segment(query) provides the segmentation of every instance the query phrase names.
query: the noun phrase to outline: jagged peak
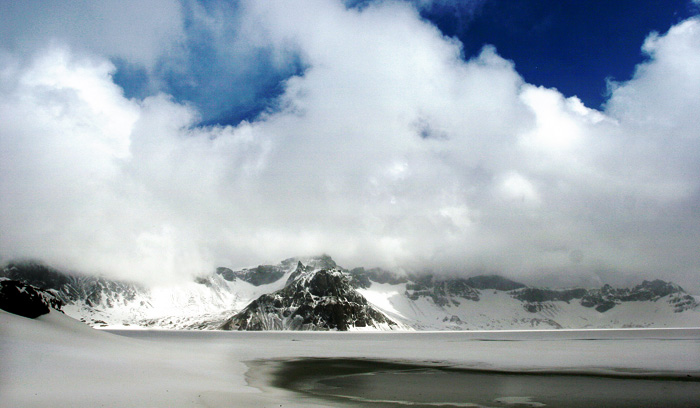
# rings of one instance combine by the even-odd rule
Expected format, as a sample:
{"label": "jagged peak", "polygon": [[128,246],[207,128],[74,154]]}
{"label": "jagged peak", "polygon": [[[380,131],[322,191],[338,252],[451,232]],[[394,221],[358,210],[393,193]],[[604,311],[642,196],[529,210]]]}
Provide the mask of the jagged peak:
{"label": "jagged peak", "polygon": [[289,285],[302,275],[307,273],[308,271],[307,267],[300,261],[298,261],[296,269],[290,274],[285,284],[285,286]]}
{"label": "jagged peak", "polygon": [[321,255],[303,258],[293,258],[299,261],[306,265],[306,267],[316,270],[327,269],[340,268],[330,255],[325,254],[321,254]]}
{"label": "jagged peak", "polygon": [[336,283],[340,283],[349,284],[350,280],[350,276],[345,272],[339,268],[322,269],[318,270],[307,267],[304,267],[303,270],[297,270],[301,272],[295,276],[296,270],[290,277],[286,285],[284,286],[294,285],[303,286],[307,286],[315,280],[322,279],[326,276],[332,277],[336,279]]}
{"label": "jagged peak", "polygon": [[662,297],[671,294],[680,292],[685,293],[685,290],[679,285],[669,281],[665,281],[658,279],[654,279],[656,280],[650,281],[644,280],[641,284],[634,287],[631,291],[648,290],[652,291],[655,295],[662,296]]}

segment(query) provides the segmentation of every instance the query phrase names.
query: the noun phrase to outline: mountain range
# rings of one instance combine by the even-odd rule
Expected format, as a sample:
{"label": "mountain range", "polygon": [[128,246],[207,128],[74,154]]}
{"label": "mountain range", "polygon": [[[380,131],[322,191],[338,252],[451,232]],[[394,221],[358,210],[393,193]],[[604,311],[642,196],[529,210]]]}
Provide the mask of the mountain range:
{"label": "mountain range", "polygon": [[700,327],[700,307],[697,298],[687,293],[678,285],[660,280],[644,281],[632,288],[617,288],[607,285],[597,288],[577,288],[563,289],[531,287],[498,275],[484,275],[468,277],[446,277],[429,274],[401,274],[381,269],[343,269],[328,255],[306,258],[291,258],[274,265],[264,265],[238,270],[221,267],[212,273],[181,284],[149,288],[137,284],[98,277],[66,273],[39,263],[25,262],[9,264],[0,271],[0,304],[17,304],[17,296],[36,291],[34,298],[94,327],[217,330],[449,330],[574,329],[642,327]]}

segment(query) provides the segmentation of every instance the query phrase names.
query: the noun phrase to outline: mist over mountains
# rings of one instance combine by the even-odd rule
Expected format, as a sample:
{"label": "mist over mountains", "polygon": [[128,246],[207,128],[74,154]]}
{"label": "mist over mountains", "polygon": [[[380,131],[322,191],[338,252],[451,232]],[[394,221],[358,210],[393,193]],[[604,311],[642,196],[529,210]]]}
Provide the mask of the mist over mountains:
{"label": "mist over mountains", "polygon": [[468,277],[448,277],[430,274],[401,274],[379,268],[342,268],[328,255],[307,258],[290,258],[274,265],[264,265],[238,270],[220,267],[210,274],[182,284],[158,287],[149,287],[92,276],[71,275],[38,263],[12,263],[2,269],[2,285],[18,282],[32,286],[60,302],[65,313],[96,327],[129,327],[222,330],[438,330],[604,328],[639,327],[677,327],[700,326],[700,310],[698,299],[676,284],[660,280],[644,281],[632,287],[616,287],[606,284],[598,288],[554,288],[530,286],[498,275],[479,275]]}

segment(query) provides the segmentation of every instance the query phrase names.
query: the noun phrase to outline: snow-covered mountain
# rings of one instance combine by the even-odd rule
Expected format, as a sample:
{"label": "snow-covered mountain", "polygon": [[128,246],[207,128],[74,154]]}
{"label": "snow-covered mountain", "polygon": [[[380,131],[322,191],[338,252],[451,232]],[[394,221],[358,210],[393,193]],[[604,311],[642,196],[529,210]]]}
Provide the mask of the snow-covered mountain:
{"label": "snow-covered mountain", "polygon": [[647,281],[633,288],[616,289],[606,285],[599,289],[557,289],[535,288],[497,276],[481,276],[465,279],[461,278],[443,279],[428,275],[408,279],[404,282],[386,283],[374,282],[357,290],[389,317],[420,330],[466,330],[596,328],[652,327],[700,327],[700,308],[696,299],[677,285],[659,280]]}
{"label": "snow-covered mountain", "polygon": [[338,266],[328,255],[309,258],[290,258],[276,265],[264,265],[236,271],[222,267],[193,281],[165,287],[147,288],[132,283],[68,274],[37,263],[10,264],[2,270],[2,276],[47,290],[61,300],[65,313],[96,327],[115,327],[183,329],[238,329],[257,330],[280,329],[352,329],[402,329],[435,330],[599,328],[646,327],[700,327],[700,307],[696,298],[686,293],[680,286],[659,280],[646,281],[632,288],[614,288],[608,285],[598,288],[549,289],[533,287],[495,275],[464,278],[446,278],[427,274],[403,275],[380,269],[359,268],[348,270]]}
{"label": "snow-covered mountain", "polygon": [[218,268],[215,273],[197,278],[190,282],[149,288],[133,283],[106,279],[101,277],[88,276],[66,273],[39,263],[27,262],[9,264],[0,271],[0,276],[23,282],[55,294],[64,305],[62,309],[65,313],[94,327],[113,327],[180,329],[217,329],[229,318],[259,296],[281,290],[301,259],[306,265],[309,272],[337,266],[329,256],[310,258],[294,258],[283,261],[277,265],[266,265],[235,271],[228,268]]}
{"label": "snow-covered mountain", "polygon": [[265,294],[254,300],[244,309],[226,321],[221,328],[227,330],[343,330],[368,328],[390,330],[402,327],[376,309],[356,290],[350,284],[350,276],[337,267],[317,270],[298,261],[297,269],[290,275],[284,288],[269,294]]}

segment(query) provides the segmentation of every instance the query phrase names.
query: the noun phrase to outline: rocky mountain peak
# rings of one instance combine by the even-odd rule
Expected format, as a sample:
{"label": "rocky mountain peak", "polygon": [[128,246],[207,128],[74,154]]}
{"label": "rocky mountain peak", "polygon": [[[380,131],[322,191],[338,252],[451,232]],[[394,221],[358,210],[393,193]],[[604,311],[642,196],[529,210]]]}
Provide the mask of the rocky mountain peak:
{"label": "rocky mountain peak", "polygon": [[304,259],[307,266],[314,270],[319,270],[324,269],[328,270],[332,269],[339,268],[335,261],[330,256],[326,254],[321,254],[323,255],[308,258]]}
{"label": "rocky mountain peak", "polygon": [[366,299],[350,285],[350,275],[337,268],[310,271],[301,262],[297,265],[297,269],[290,277],[291,281],[281,290],[260,296],[241,311],[226,321],[221,328],[225,330],[338,330],[343,331],[358,327],[397,328],[397,324],[368,303]]}
{"label": "rocky mountain peak", "polygon": [[[676,284],[658,279],[651,281],[644,280],[641,284],[634,287],[631,291],[631,295],[639,294],[637,295],[643,298],[648,296],[648,299],[642,299],[645,300],[651,300],[654,298],[658,298],[681,292],[685,293],[682,287]],[[643,293],[647,295],[640,295]]]}
{"label": "rocky mountain peak", "polygon": [[308,268],[300,261],[298,261],[295,270],[291,273],[286,282],[285,285],[286,286],[293,282],[301,276],[312,270],[312,268],[308,267]]}
{"label": "rocky mountain peak", "polygon": [[232,282],[232,281],[241,280],[256,286],[261,286],[276,282],[290,272],[293,274],[288,278],[287,283],[293,281],[295,277],[304,272],[337,268],[335,261],[329,255],[323,255],[306,258],[288,258],[276,265],[261,265],[251,268],[245,268],[238,271],[234,271],[229,268],[223,267],[217,268],[216,273],[226,280]]}

